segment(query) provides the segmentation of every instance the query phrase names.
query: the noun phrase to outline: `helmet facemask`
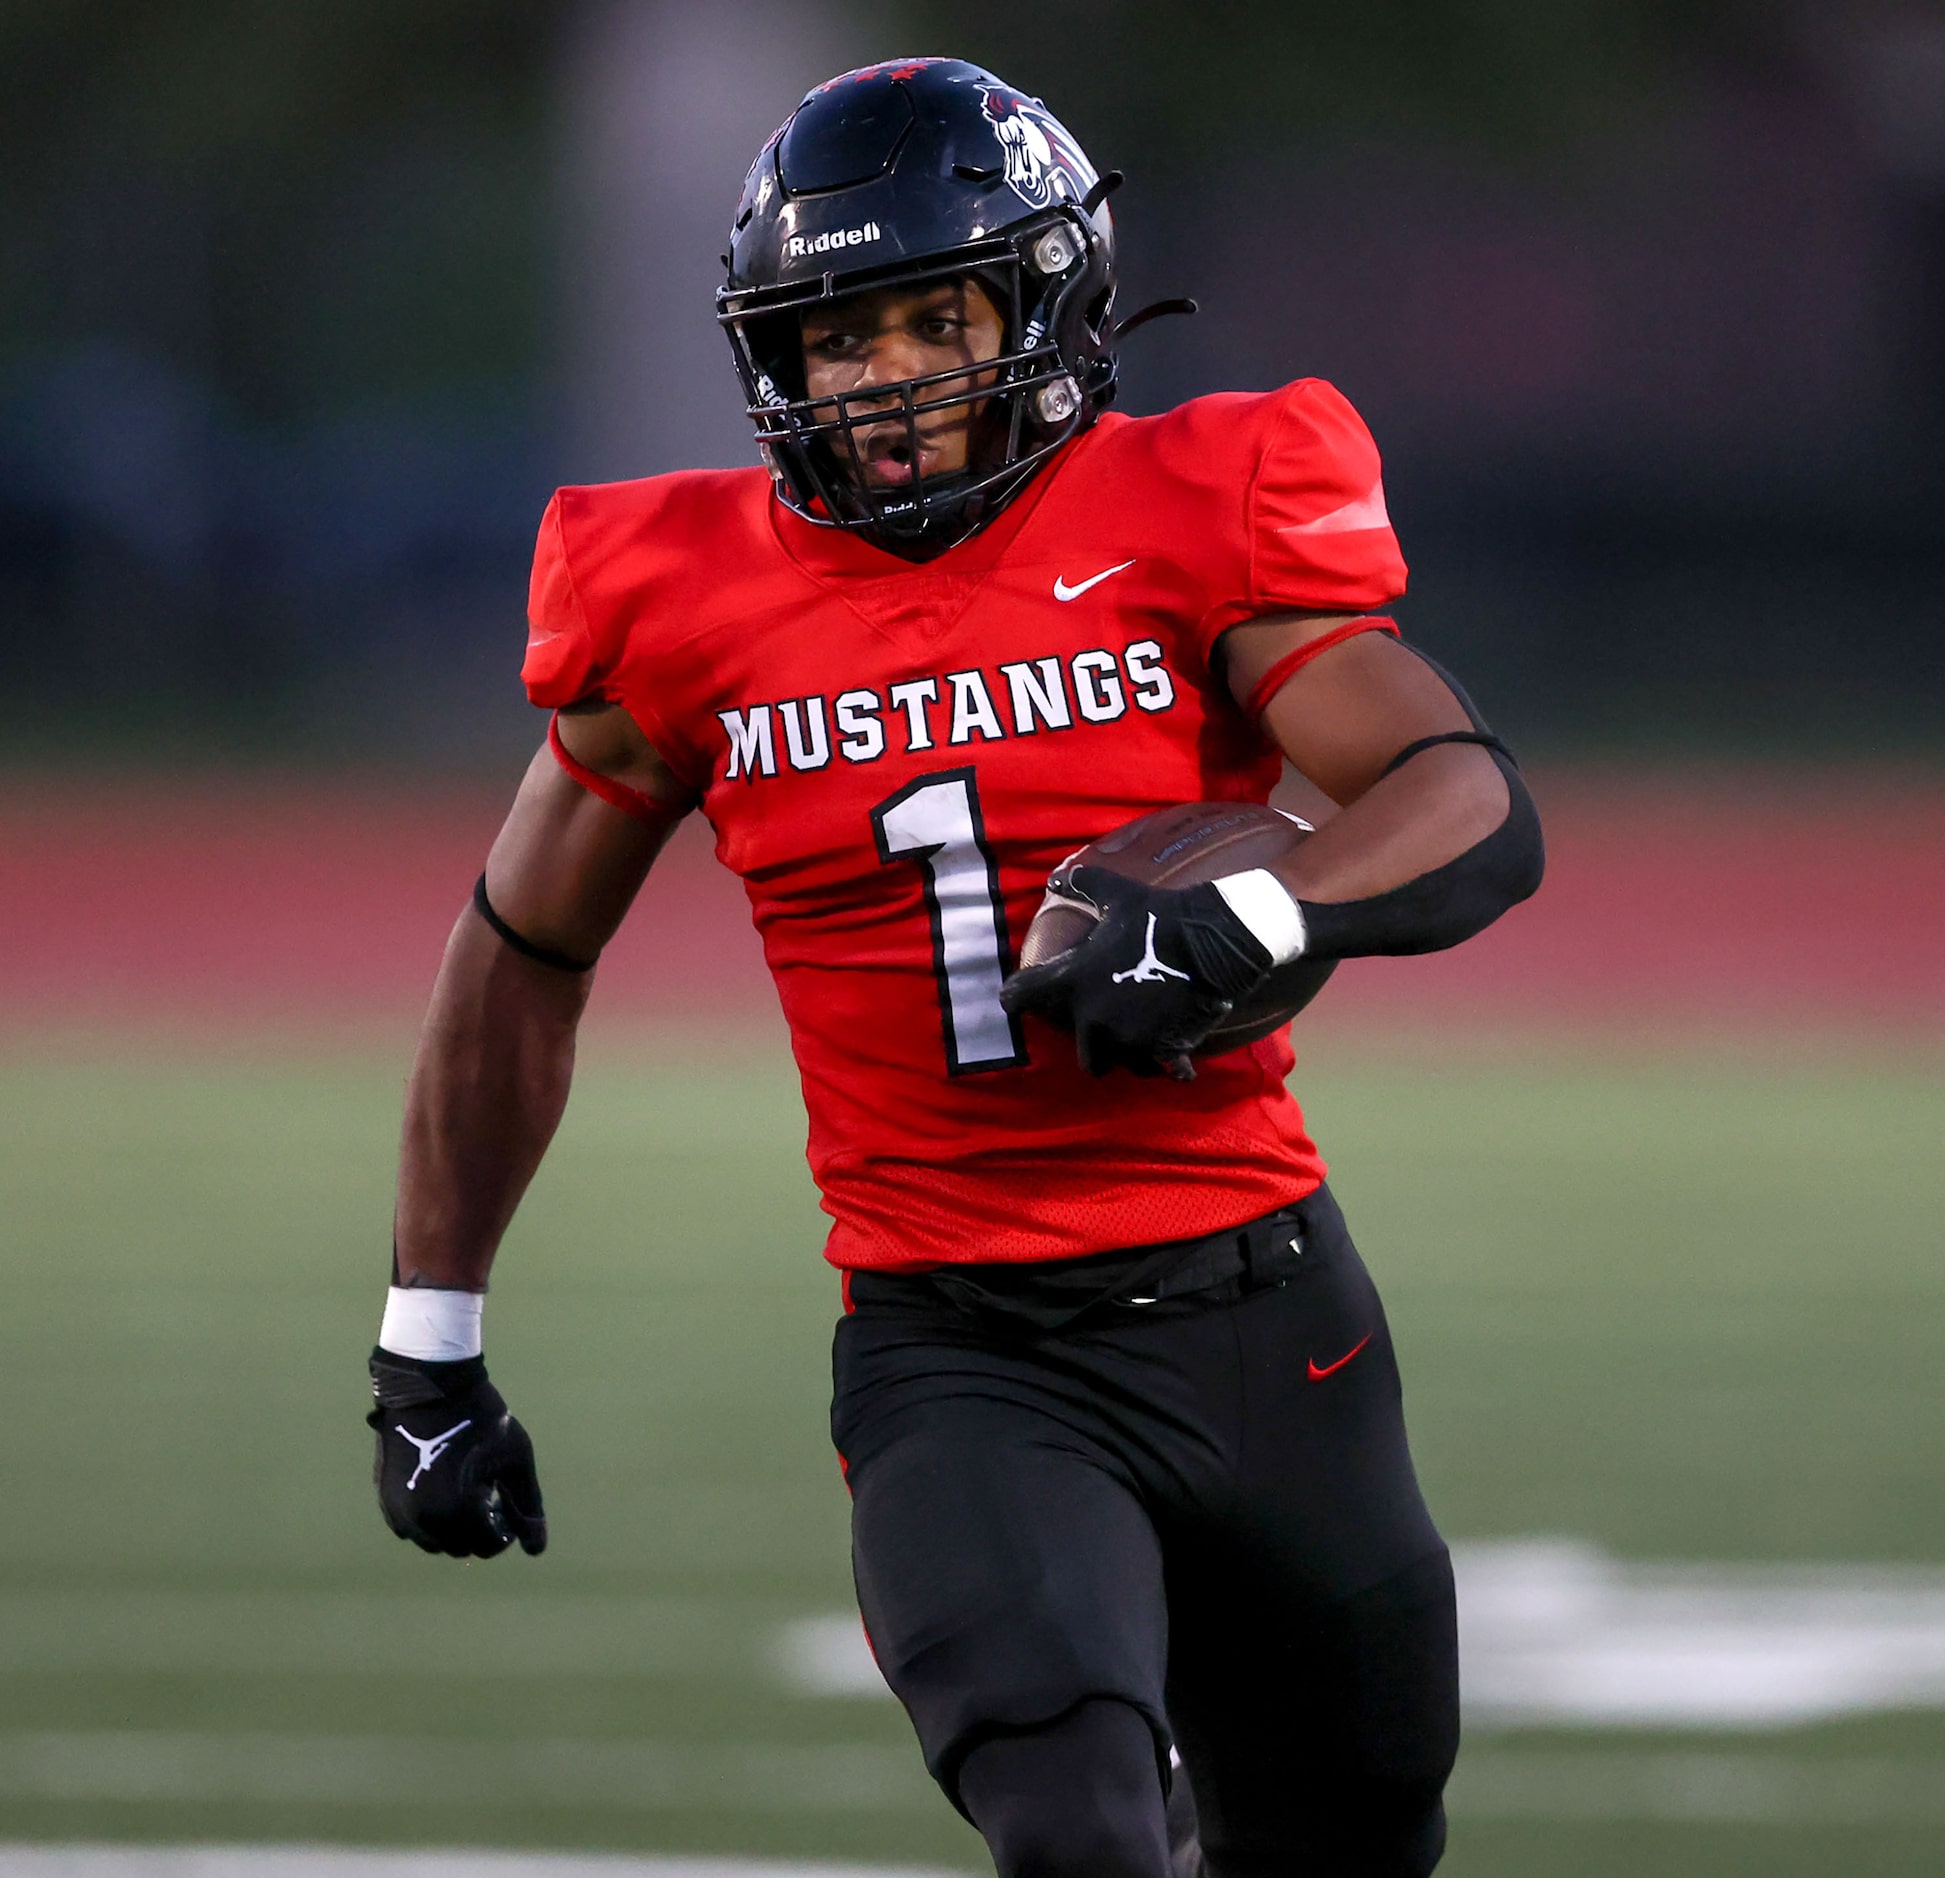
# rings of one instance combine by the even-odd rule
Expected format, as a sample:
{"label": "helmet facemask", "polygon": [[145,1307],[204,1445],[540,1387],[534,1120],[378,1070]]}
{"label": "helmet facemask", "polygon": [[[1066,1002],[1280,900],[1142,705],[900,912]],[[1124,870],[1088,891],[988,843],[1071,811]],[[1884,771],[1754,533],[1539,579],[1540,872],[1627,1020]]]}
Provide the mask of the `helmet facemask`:
{"label": "helmet facemask", "polygon": [[[719,317],[731,340],[760,447],[784,501],[812,521],[853,530],[908,558],[928,558],[965,539],[988,521],[1041,463],[1087,423],[1112,392],[1113,367],[1106,346],[1113,295],[1097,259],[1101,238],[1078,208],[1065,205],[1005,235],[914,263],[720,296]],[[998,356],[812,399],[807,394],[801,321],[806,313],[881,287],[915,288],[970,276],[1000,314],[1002,333]],[[965,464],[948,472],[924,471],[922,443],[927,420],[959,408],[970,412]],[[897,484],[873,480],[868,461],[892,426],[900,426],[912,476]]]}

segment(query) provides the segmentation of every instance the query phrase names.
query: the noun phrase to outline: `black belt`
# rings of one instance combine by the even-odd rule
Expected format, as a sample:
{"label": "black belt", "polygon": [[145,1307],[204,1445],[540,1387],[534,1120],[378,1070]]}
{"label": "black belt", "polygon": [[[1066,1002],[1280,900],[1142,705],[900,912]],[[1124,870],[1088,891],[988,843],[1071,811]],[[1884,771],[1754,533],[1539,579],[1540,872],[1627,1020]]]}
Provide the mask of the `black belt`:
{"label": "black belt", "polygon": [[849,1291],[854,1308],[948,1306],[962,1314],[1033,1330],[1057,1330],[1096,1310],[1137,1311],[1172,1300],[1221,1292],[1236,1296],[1283,1282],[1298,1269],[1302,1256],[1304,1202],[1297,1202],[1256,1220],[1183,1241],[1116,1250],[1075,1259],[1007,1264],[942,1265],[915,1272],[853,1272]]}
{"label": "black belt", "polygon": [[1293,1274],[1302,1255],[1301,1224],[1296,1205],[1238,1228],[1232,1228],[1189,1242],[1136,1287],[1113,1294],[1113,1303],[1137,1307],[1197,1293],[1240,1278],[1246,1291],[1280,1283]]}

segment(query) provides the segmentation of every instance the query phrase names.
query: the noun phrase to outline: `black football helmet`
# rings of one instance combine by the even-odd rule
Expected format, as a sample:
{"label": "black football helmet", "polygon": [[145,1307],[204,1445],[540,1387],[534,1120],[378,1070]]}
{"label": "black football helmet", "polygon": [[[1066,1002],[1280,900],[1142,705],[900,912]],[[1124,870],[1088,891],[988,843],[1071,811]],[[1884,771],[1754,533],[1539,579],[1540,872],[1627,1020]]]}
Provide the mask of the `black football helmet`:
{"label": "black football helmet", "polygon": [[[1086,427],[1114,395],[1115,243],[1106,195],[1120,177],[1101,178],[1072,137],[1041,104],[964,60],[913,58],[863,67],[817,86],[766,144],[744,182],[717,301],[763,454],[782,499],[810,521],[855,530],[896,553],[922,559],[968,537],[1000,510],[1055,448]],[[800,321],[804,309],[868,289],[968,274],[980,281],[1005,321],[1001,355],[974,378],[964,367],[812,401],[806,397]],[[967,467],[948,476],[919,472],[918,413],[964,405],[976,412]],[[854,432],[904,418],[915,475],[894,489],[869,486]]]}

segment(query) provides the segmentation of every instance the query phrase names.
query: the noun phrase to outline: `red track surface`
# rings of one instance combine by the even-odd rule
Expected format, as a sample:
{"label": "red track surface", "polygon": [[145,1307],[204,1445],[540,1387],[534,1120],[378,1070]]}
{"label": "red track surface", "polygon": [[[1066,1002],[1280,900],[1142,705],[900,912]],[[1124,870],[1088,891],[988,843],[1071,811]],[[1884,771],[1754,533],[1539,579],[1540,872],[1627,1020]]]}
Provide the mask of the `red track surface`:
{"label": "red track surface", "polygon": [[[1885,779],[1673,777],[1628,785],[1573,775],[1539,781],[1552,863],[1542,895],[1465,948],[1429,959],[1352,963],[1327,991],[1316,1018],[1413,1024],[1437,1020],[1729,1027],[1862,1026],[1935,1042],[1945,1021],[1945,787]],[[12,1028],[155,1020],[233,1027],[410,1019],[499,817],[500,803],[482,796],[284,785],[243,778],[194,784],[165,780],[77,794],[17,781],[0,794],[0,1023]],[[739,885],[715,864],[700,826],[679,836],[602,969],[597,1012],[718,1025],[770,1021],[773,1005]]]}

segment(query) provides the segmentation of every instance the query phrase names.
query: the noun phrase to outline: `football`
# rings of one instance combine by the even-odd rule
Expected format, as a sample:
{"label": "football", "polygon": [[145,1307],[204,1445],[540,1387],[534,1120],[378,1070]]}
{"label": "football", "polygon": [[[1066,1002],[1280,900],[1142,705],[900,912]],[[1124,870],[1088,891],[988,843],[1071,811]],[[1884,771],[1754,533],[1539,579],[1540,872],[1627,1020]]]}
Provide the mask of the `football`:
{"label": "football", "polygon": [[[1020,957],[1021,968],[1049,963],[1082,941],[1097,917],[1092,908],[1064,892],[1062,883],[1071,868],[1094,864],[1152,886],[1183,887],[1278,862],[1310,836],[1313,826],[1294,815],[1258,804],[1207,802],[1170,807],[1130,821],[1067,858],[1050,878],[1047,892],[1025,935]],[[1193,1054],[1207,1057],[1251,1044],[1285,1025],[1317,996],[1337,961],[1299,958],[1275,969],[1254,996],[1237,1005]]]}

